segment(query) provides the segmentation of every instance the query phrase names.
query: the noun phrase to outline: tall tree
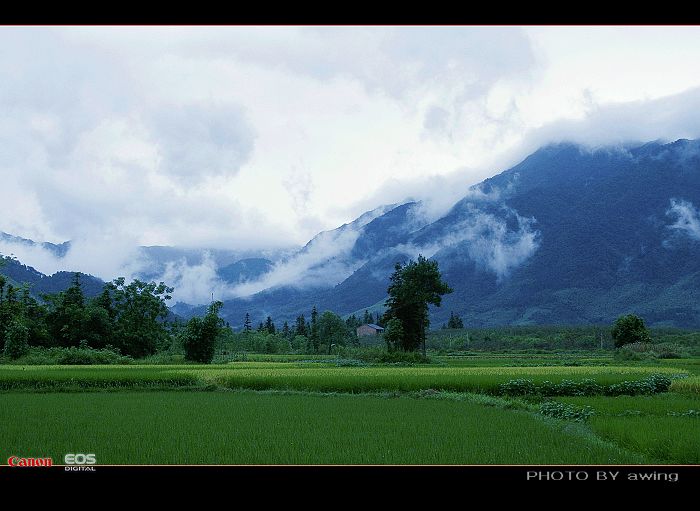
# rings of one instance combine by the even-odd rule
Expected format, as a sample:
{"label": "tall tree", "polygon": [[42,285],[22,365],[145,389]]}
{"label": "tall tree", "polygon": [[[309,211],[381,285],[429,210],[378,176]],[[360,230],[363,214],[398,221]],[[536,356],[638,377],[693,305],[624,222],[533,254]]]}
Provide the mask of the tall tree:
{"label": "tall tree", "polygon": [[313,344],[314,352],[318,351],[320,343],[319,344],[318,321],[318,314],[316,306],[313,306],[311,313],[310,332],[310,338]]}
{"label": "tall tree", "polygon": [[345,346],[350,336],[350,331],[348,327],[341,317],[330,311],[323,312],[318,320],[318,334],[320,342],[328,345],[328,354],[331,354],[332,345],[341,346]]}
{"label": "tall tree", "polygon": [[296,320],[296,327],[295,331],[296,335],[305,336],[307,336],[306,322],[303,314],[299,316],[298,316]]}
{"label": "tall tree", "polygon": [[207,364],[211,362],[214,356],[217,340],[224,328],[224,321],[220,318],[218,314],[223,304],[220,300],[211,303],[204,318],[195,317],[190,319],[187,324],[183,345],[185,352],[185,356],[186,360],[194,361]]}
{"label": "tall tree", "polygon": [[455,329],[459,329],[464,328],[463,322],[461,318],[453,312],[451,310],[450,318],[447,324],[447,328]]}
{"label": "tall tree", "polygon": [[275,334],[276,332],[276,327],[270,315],[266,319],[265,326],[265,330],[270,334]]}
{"label": "tall tree", "polygon": [[50,335],[54,342],[65,347],[78,346],[81,340],[86,339],[85,332],[86,320],[85,299],[80,280],[80,273],[75,273],[70,287],[64,291],[54,295],[42,295],[48,306],[47,324]]}
{"label": "tall tree", "polygon": [[122,353],[138,358],[155,353],[158,347],[167,342],[169,334],[165,321],[169,311],[165,301],[171,299],[170,293],[174,290],[162,282],[158,284],[154,282],[147,283],[136,279],[126,286],[124,277],[120,277],[107,285],[113,300],[116,313],[115,328],[115,340]]}
{"label": "tall tree", "polygon": [[403,333],[401,348],[405,351],[413,351],[422,346],[425,355],[425,330],[429,327],[428,305],[441,306],[442,295],[453,292],[448,284],[443,281],[439,270],[437,261],[427,259],[419,254],[417,261],[411,260],[404,265],[397,263],[390,279],[390,285],[388,289],[389,297],[386,302],[387,310],[385,314],[385,321],[395,318],[401,322]]}
{"label": "tall tree", "polygon": [[651,341],[651,336],[642,318],[634,314],[628,314],[630,315],[620,316],[615,322],[612,329],[612,336],[616,348],[619,348],[626,344],[639,342],[643,343],[647,343]]}
{"label": "tall tree", "polygon": [[250,316],[248,312],[246,312],[244,320],[244,323],[243,328],[244,332],[250,332],[251,330],[251,323]]}

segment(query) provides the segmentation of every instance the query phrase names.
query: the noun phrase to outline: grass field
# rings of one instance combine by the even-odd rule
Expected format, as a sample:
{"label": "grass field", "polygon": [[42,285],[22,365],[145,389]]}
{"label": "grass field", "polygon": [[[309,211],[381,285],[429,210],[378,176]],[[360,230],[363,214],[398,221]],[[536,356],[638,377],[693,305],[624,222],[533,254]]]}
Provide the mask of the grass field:
{"label": "grass field", "polygon": [[[99,463],[110,464],[327,464],[386,463],[395,464],[547,464],[700,463],[699,359],[668,360],[621,365],[610,357],[583,355],[537,355],[435,357],[433,364],[412,366],[372,365],[348,368],[333,358],[251,357],[248,361],[217,365],[26,366],[8,365],[0,367],[0,455],[51,456],[60,463],[65,452],[95,452]],[[546,397],[531,395],[521,398],[495,397],[501,383],[525,379],[535,383],[592,380],[601,385],[640,381],[652,374],[664,374],[673,378],[670,392],[645,396]],[[539,403],[551,399],[577,407],[590,407],[594,413],[581,422],[542,416]]]}
{"label": "grass field", "polygon": [[623,447],[642,454],[651,459],[664,463],[700,464],[700,395],[681,395],[672,392],[649,396],[626,396],[608,397],[596,396],[583,398],[579,397],[564,397],[557,400],[581,406],[592,406],[594,414],[590,421],[591,430],[602,438],[610,440]]}
{"label": "grass field", "polygon": [[117,392],[113,393],[7,394],[0,396],[0,420],[3,440],[0,452],[4,459],[13,454],[48,456],[60,461],[66,452],[95,452],[99,464],[178,464],[429,464],[640,463],[646,459],[598,440],[582,431],[547,422],[523,411],[503,409],[462,401],[339,395],[281,395],[247,392],[175,393],[171,392]]}
{"label": "grass field", "polygon": [[547,381],[558,383],[565,379],[575,381],[591,379],[602,385],[638,380],[655,373],[672,375],[684,374],[682,370],[672,367],[583,366],[487,367],[423,366],[401,367],[339,367],[327,362],[315,363],[269,362],[242,362],[212,366],[183,365],[69,366],[0,366],[0,390],[24,389],[31,388],[45,390],[67,388],[107,388],[141,387],[150,388],[181,387],[214,384],[228,388],[298,390],[333,392],[410,391],[429,389],[469,392],[495,392],[500,384],[513,379],[529,379],[536,383]]}

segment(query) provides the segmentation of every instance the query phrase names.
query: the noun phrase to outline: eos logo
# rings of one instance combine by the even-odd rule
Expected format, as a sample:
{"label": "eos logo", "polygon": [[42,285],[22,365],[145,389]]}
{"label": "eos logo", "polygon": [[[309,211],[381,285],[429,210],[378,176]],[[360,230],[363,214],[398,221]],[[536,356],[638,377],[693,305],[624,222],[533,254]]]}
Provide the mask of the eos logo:
{"label": "eos logo", "polygon": [[95,454],[84,454],[81,453],[77,454],[65,454],[64,461],[66,465],[94,465],[96,462],[96,458]]}

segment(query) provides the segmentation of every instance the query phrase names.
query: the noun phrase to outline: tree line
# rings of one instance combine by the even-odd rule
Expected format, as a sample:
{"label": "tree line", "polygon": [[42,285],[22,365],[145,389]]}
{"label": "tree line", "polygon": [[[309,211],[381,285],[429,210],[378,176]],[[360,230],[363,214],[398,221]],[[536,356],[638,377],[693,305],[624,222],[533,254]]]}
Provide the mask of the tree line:
{"label": "tree line", "polygon": [[31,296],[28,285],[14,286],[0,274],[0,350],[12,358],[17,358],[26,352],[30,346],[53,347],[88,347],[96,349],[114,349],[124,355],[139,358],[152,354],[168,345],[171,337],[166,319],[169,313],[166,303],[173,289],[162,283],[148,283],[136,279],[127,284],[123,276],[106,284],[101,294],[92,298],[86,297],[81,286],[81,273],[75,273],[70,286],[63,292],[40,295],[41,301]]}

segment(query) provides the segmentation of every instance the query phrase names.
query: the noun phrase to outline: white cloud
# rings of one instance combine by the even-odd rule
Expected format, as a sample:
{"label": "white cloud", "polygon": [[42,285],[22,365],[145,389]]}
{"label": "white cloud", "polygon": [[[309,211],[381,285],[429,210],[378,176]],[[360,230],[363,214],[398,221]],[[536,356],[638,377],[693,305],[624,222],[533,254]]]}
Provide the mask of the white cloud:
{"label": "white cloud", "polygon": [[[545,142],[571,140],[590,145],[700,137],[700,67],[687,64],[700,60],[700,27],[8,27],[0,31],[0,46],[13,50],[0,53],[0,182],[4,191],[0,207],[0,230],[42,241],[95,244],[94,257],[84,260],[88,267],[103,274],[134,266],[130,257],[136,245],[169,244],[194,247],[253,248],[301,245],[321,230],[333,228],[381,204],[421,199],[425,218],[437,218],[467,193],[470,186],[515,164]],[[316,263],[300,261],[279,268],[272,283],[288,282],[295,263],[305,273]],[[491,253],[492,261],[515,259],[517,242],[511,248]],[[36,253],[38,264],[53,265]],[[493,263],[501,272],[510,265]]]}
{"label": "white cloud", "polygon": [[676,217],[675,223],[667,227],[683,233],[693,239],[700,240],[700,209],[696,208],[691,202],[684,200],[683,199],[671,199],[671,206],[667,211],[667,215]]}
{"label": "white cloud", "polygon": [[232,296],[243,297],[249,296],[266,289],[282,286],[291,286],[299,288],[325,287],[339,284],[365,263],[372,254],[367,254],[367,258],[357,258],[350,255],[351,251],[366,225],[390,208],[380,207],[363,215],[350,224],[344,225],[337,229],[319,233],[300,251],[290,257],[275,264],[271,270],[259,279],[237,285],[230,293]]}

